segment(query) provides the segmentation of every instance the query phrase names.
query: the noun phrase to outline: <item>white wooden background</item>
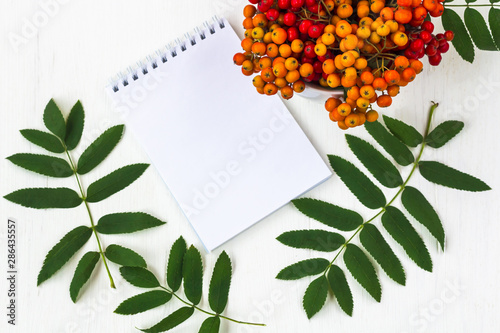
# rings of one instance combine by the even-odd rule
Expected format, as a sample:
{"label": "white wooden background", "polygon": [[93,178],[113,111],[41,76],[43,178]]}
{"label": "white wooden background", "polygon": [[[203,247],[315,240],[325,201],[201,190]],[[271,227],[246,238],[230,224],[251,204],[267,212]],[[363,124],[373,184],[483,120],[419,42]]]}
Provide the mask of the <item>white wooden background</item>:
{"label": "white wooden background", "polygon": [[[410,184],[419,187],[439,212],[448,236],[444,254],[427,232],[417,225],[434,259],[434,273],[425,272],[412,263],[397,244],[389,240],[401,258],[407,273],[407,287],[398,286],[378,268],[383,290],[382,303],[378,304],[349,277],[355,301],[354,316],[350,318],[342,313],[335,301],[330,300],[321,312],[309,321],[302,310],[301,299],[310,279],[293,282],[280,282],[273,278],[281,268],[296,261],[323,254],[286,248],[274,240],[280,233],[297,228],[321,227],[288,205],[205,258],[207,278],[220,251],[225,249],[233,259],[234,273],[227,315],[244,320],[266,322],[266,328],[252,328],[224,322],[222,332],[241,332],[496,332],[500,330],[498,281],[500,274],[498,237],[500,233],[498,195],[500,185],[498,128],[500,121],[497,98],[500,94],[500,53],[477,52],[474,66],[465,62],[451,49],[439,68],[428,68],[396,98],[393,105],[386,113],[423,129],[430,101],[440,102],[434,124],[453,117],[467,123],[463,133],[439,151],[426,150],[425,159],[441,161],[482,178],[492,187],[492,191],[476,194],[430,185],[417,174]],[[55,180],[32,174],[12,165],[4,157],[19,152],[43,152],[22,138],[17,130],[25,128],[43,129],[42,112],[48,100],[53,97],[66,112],[80,98],[86,110],[85,134],[79,152],[107,127],[120,122],[103,88],[110,76],[215,14],[224,15],[241,35],[242,9],[247,0],[214,0],[210,1],[54,0],[26,1],[2,0],[0,4],[0,114],[0,192],[2,196],[21,187],[60,186],[76,187],[72,179]],[[0,268],[6,272],[6,221],[14,217],[18,226],[18,326],[6,325],[6,281],[2,272],[0,281],[1,332],[135,332],[134,327],[149,327],[174,310],[175,302],[145,314],[129,317],[116,316],[113,311],[122,300],[141,291],[121,280],[116,265],[110,265],[119,289],[109,289],[107,276],[101,264],[78,304],[74,305],[69,298],[69,284],[77,262],[76,258],[40,287],[36,287],[36,277],[46,253],[64,234],[77,225],[89,224],[85,209],[35,211],[12,204],[1,199]],[[138,181],[124,191],[101,203],[91,206],[96,217],[110,212],[143,210],[169,221],[164,227],[128,236],[102,236],[105,246],[115,242],[134,249],[145,256],[152,270],[163,277],[167,248],[182,234],[190,244],[201,245],[154,169],[150,168]],[[347,149],[343,135],[328,119],[322,105],[297,97],[286,103],[321,155],[336,154],[354,161],[354,156]],[[148,162],[147,157],[128,132],[112,155],[92,173],[81,178],[85,186],[118,167],[132,162]],[[329,181],[310,192],[308,196],[326,200],[360,211],[366,219],[374,213],[362,207],[334,175]],[[39,28],[16,49],[8,39],[15,34],[22,36],[22,27],[37,17]],[[205,316],[198,314],[176,332],[196,332]],[[41,3],[57,3],[45,22]],[[365,131],[360,128],[349,132],[367,138]],[[85,246],[85,250],[95,250],[96,245],[93,239]]]}

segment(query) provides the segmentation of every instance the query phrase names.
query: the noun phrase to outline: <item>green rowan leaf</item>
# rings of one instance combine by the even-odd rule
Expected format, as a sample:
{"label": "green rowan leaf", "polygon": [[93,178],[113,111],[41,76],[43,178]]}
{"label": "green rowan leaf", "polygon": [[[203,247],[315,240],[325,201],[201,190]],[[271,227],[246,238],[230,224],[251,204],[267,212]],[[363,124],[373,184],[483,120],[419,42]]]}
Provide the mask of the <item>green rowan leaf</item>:
{"label": "green rowan leaf", "polygon": [[220,318],[216,316],[212,317],[210,317],[205,320],[200,328],[199,332],[197,333],[218,333],[220,328]]}
{"label": "green rowan leaf", "polygon": [[37,145],[51,152],[56,153],[62,153],[65,151],[60,139],[52,134],[45,132],[33,129],[27,129],[19,131],[23,137],[32,143]]}
{"label": "green rowan leaf", "polygon": [[73,107],[70,113],[66,122],[66,128],[65,143],[68,150],[72,150],[77,147],[77,146],[80,141],[83,132],[84,124],[84,110],[82,105],[80,101],[78,101]]}
{"label": "green rowan leaf", "polygon": [[354,230],[362,224],[363,218],[356,212],[342,208],[326,202],[309,198],[294,199],[292,202],[296,208],[305,215],[333,228],[344,231],[350,231]]}
{"label": "green rowan leaf", "polygon": [[407,211],[419,222],[428,229],[431,234],[436,238],[441,246],[442,250],[444,250],[444,246],[445,234],[442,223],[433,207],[431,205],[419,190],[413,187],[407,186],[402,194],[402,202]]}
{"label": "green rowan leaf", "polygon": [[489,9],[488,20],[493,39],[494,39],[496,46],[500,48],[500,10],[496,8],[492,7]]}
{"label": "green rowan leaf", "polygon": [[394,240],[400,244],[411,259],[421,268],[430,272],[432,271],[432,260],[425,244],[419,235],[402,212],[395,207],[389,206],[382,216],[382,224]]}
{"label": "green rowan leaf", "polygon": [[140,177],[149,166],[149,164],[133,164],[121,168],[94,182],[88,188],[86,201],[91,202],[99,202],[122,190],[131,184]]}
{"label": "green rowan leaf", "polygon": [[183,270],[182,268],[184,283],[184,291],[186,296],[192,303],[196,305],[200,302],[202,296],[203,268],[202,260],[200,252],[192,245],[186,252],[184,256],[183,263]]}
{"label": "green rowan leaf", "polygon": [[353,308],[353,299],[351,291],[346,279],[345,275],[341,268],[333,264],[329,270],[327,277],[329,284],[336,298],[339,305],[344,312],[350,316],[352,316]]}
{"label": "green rowan leaf", "polygon": [[139,267],[132,267],[124,266],[120,268],[120,272],[123,278],[128,282],[133,285],[137,287],[144,288],[155,288],[160,286],[160,284],[156,277],[150,271],[145,268]]}
{"label": "green rowan leaf", "polygon": [[359,236],[361,243],[371,256],[375,259],[390,278],[401,285],[405,285],[406,279],[405,273],[401,263],[383,237],[379,230],[373,224],[365,224]]}
{"label": "green rowan leaf", "polygon": [[157,324],[152,327],[148,329],[141,329],[141,331],[151,333],[164,332],[172,329],[181,324],[191,317],[194,312],[194,308],[190,307],[182,307],[168,316]]}
{"label": "green rowan leaf", "polygon": [[116,244],[112,244],[106,247],[105,254],[106,258],[115,263],[122,266],[139,267],[147,268],[147,264],[143,257],[134,251]]}
{"label": "green rowan leaf", "polygon": [[419,170],[422,176],[429,181],[437,184],[461,190],[477,192],[478,191],[486,191],[491,189],[488,185],[479,179],[435,161],[419,161]]}
{"label": "green rowan leaf", "polygon": [[81,226],[74,229],[65,235],[48,253],[45,259],[37,280],[37,285],[39,285],[51,277],[70,260],[76,252],[83,247],[92,235],[92,229],[85,226]]}
{"label": "green rowan leaf", "polygon": [[126,212],[124,213],[115,213],[106,215],[100,218],[96,227],[96,231],[103,234],[117,234],[132,233],[138,231],[163,225],[166,223],[148,214],[140,212]]}
{"label": "green rowan leaf", "polygon": [[309,249],[326,252],[331,252],[336,250],[342,246],[345,242],[345,238],[341,234],[320,230],[297,230],[286,232],[276,238],[283,244],[291,247],[305,249]]}
{"label": "green rowan leaf", "polygon": [[320,276],[320,277],[311,282],[306,291],[303,298],[303,306],[306,312],[308,319],[311,319],[315,314],[319,312],[324,305],[326,301],[328,294],[328,279],[324,276]]}
{"label": "green rowan leaf", "polygon": [[232,270],[231,261],[229,257],[225,251],[223,251],[218,258],[215,265],[212,277],[210,282],[209,293],[208,297],[210,306],[212,310],[219,314],[223,312],[227,304],[231,281]]}
{"label": "green rowan leaf", "polygon": [[397,168],[385,157],[369,143],[357,137],[350,135],[346,135],[346,139],[349,146],[355,155],[374,177],[384,186],[391,188],[395,188],[403,184],[402,178]]}
{"label": "green rowan leaf", "polygon": [[124,125],[118,125],[112,127],[107,130],[100,136],[83,152],[78,161],[77,168],[77,172],[80,174],[85,174],[92,170],[104,160],[110,153],[121,139],[124,129]]}
{"label": "green rowan leaf", "polygon": [[381,299],[381,287],[375,270],[371,262],[366,255],[360,248],[353,244],[347,244],[343,257],[347,268],[351,274],[370,295],[379,303]]}
{"label": "green rowan leaf", "polygon": [[63,159],[51,156],[35,154],[24,153],[16,154],[6,158],[14,164],[27,170],[41,174],[47,176],[59,178],[64,178],[69,177],[74,174],[73,170],[68,163]]}
{"label": "green rowan leaf", "polygon": [[497,51],[497,48],[492,38],[491,34],[481,13],[480,13],[475,9],[467,7],[464,13],[464,21],[466,26],[475,45],[481,50]]}
{"label": "green rowan leaf", "polygon": [[82,200],[76,192],[67,188],[28,188],[26,189],[21,189],[4,196],[5,199],[25,207],[38,209],[59,208],[73,208],[79,206],[82,202]]}
{"label": "green rowan leaf", "polygon": [[414,127],[407,124],[399,120],[384,115],[383,118],[385,124],[389,131],[401,141],[408,146],[412,147],[416,147],[423,142],[423,137]]}
{"label": "green rowan leaf", "polygon": [[397,163],[403,166],[406,166],[414,162],[414,156],[405,144],[404,144],[397,138],[388,131],[379,121],[371,122],[365,122],[365,128],[369,133],[384,149],[388,153],[392,156]]}
{"label": "green rowan leaf", "polygon": [[172,246],[169,256],[166,275],[167,283],[171,289],[175,292],[179,289],[182,281],[183,275],[182,276],[183,264],[184,256],[187,250],[187,246],[185,241],[182,236],[176,240]]}
{"label": "green rowan leaf", "polygon": [[76,269],[72,280],[70,286],[70,295],[73,302],[76,303],[77,298],[82,288],[89,279],[97,264],[101,255],[97,252],[87,252],[81,259],[78,264]]}
{"label": "green rowan leaf", "polygon": [[385,206],[386,202],[386,199],[382,191],[364,174],[353,164],[346,160],[338,156],[328,155],[331,166],[344,183],[363,205],[371,209],[376,209]]}
{"label": "green rowan leaf", "polygon": [[276,279],[285,280],[297,280],[307,276],[312,276],[317,275],[323,273],[330,263],[329,261],[323,258],[314,258],[301,261],[286,267],[280,271],[276,277]]}
{"label": "green rowan leaf", "polygon": [[153,290],[135,296],[128,299],[124,301],[118,306],[114,312],[115,313],[123,315],[132,315],[144,312],[157,307],[165,304],[171,300],[172,295],[162,290]]}
{"label": "green rowan leaf", "polygon": [[52,98],[48,103],[44,111],[43,119],[46,127],[49,131],[56,135],[59,139],[64,140],[66,133],[66,124],[63,116],[61,111]]}
{"label": "green rowan leaf", "polygon": [[464,128],[464,123],[460,121],[445,121],[439,125],[432,131],[428,135],[425,140],[426,144],[431,147],[435,148],[439,148],[443,146],[460,132]]}
{"label": "green rowan leaf", "polygon": [[470,37],[462,20],[458,14],[454,11],[448,8],[445,8],[442,17],[441,15],[442,24],[445,30],[450,30],[454,32],[455,36],[452,41],[452,43],[455,48],[460,56],[465,60],[472,63],[474,59],[474,46]]}

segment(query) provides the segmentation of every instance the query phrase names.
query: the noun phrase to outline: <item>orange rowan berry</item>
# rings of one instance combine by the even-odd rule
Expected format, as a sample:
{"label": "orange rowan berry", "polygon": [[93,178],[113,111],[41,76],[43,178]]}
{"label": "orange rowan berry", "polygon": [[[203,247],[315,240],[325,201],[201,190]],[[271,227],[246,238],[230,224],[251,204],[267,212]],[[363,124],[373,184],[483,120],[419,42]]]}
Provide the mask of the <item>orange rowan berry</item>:
{"label": "orange rowan berry", "polygon": [[266,53],[270,58],[274,58],[278,56],[279,52],[279,49],[277,45],[273,43],[267,45],[267,49]]}
{"label": "orange rowan berry", "polygon": [[403,32],[398,32],[394,34],[393,41],[397,46],[403,46],[407,44],[408,43],[408,39],[407,35]]}
{"label": "orange rowan berry", "polygon": [[357,114],[359,118],[359,124],[358,124],[359,126],[363,125],[366,121],[366,117],[365,113],[359,112]]}
{"label": "orange rowan berry", "polygon": [[357,36],[353,34],[350,34],[343,38],[345,48],[348,50],[354,50],[357,46],[358,40]]}
{"label": "orange rowan berry", "polygon": [[327,81],[328,85],[332,88],[336,88],[337,87],[341,84],[341,80],[340,76],[336,73],[334,73],[329,75],[328,74]]}
{"label": "orange rowan berry", "polygon": [[335,41],[335,35],[332,33],[324,33],[321,38],[322,42],[326,45],[332,45]]}
{"label": "orange rowan berry", "polygon": [[418,20],[420,21],[425,19],[427,15],[428,12],[426,8],[425,7],[420,5],[413,10],[413,14],[412,15],[413,19]]}
{"label": "orange rowan berry", "polygon": [[371,34],[371,30],[369,26],[362,26],[357,29],[356,34],[357,37],[362,40],[369,38]]}
{"label": "orange rowan berry", "polygon": [[375,95],[375,91],[372,85],[365,85],[360,88],[360,95],[364,98],[369,100],[370,99]]}
{"label": "orange rowan berry", "polygon": [[378,35],[382,37],[386,36],[390,34],[390,30],[389,26],[385,24],[381,24],[381,25],[377,27],[376,31],[377,35]]}
{"label": "orange rowan berry", "polygon": [[399,27],[399,24],[395,21],[391,19],[385,22],[386,25],[389,26],[391,34],[392,33],[397,32]]}
{"label": "orange rowan berry", "polygon": [[252,18],[245,18],[243,22],[243,27],[246,29],[253,29],[254,27],[254,26]]}
{"label": "orange rowan berry", "polygon": [[345,124],[345,120],[341,121],[338,121],[337,123],[339,128],[343,130],[347,130],[348,128],[349,127]]}
{"label": "orange rowan berry", "polygon": [[404,56],[397,56],[394,62],[395,67],[401,70],[405,69],[406,68],[410,65],[409,60]]}
{"label": "orange rowan berry", "polygon": [[355,68],[353,67],[347,67],[344,72],[344,76],[345,76],[347,80],[352,81],[352,80],[356,80],[357,76],[357,72]]}
{"label": "orange rowan berry", "polygon": [[374,77],[372,73],[368,71],[366,71],[362,73],[360,77],[361,78],[361,82],[366,85],[372,84],[373,80],[374,82]]}
{"label": "orange rowan berry", "polygon": [[345,116],[340,115],[337,108],[335,108],[330,112],[329,117],[330,119],[335,122],[340,121],[344,121],[345,117]]}
{"label": "orange rowan berry", "polygon": [[273,71],[274,75],[278,78],[282,78],[286,76],[287,72],[287,70],[285,64],[282,62],[276,63],[278,64],[273,65]]}
{"label": "orange rowan berry", "polygon": [[244,7],[243,13],[244,17],[248,18],[252,18],[256,13],[256,7],[252,5],[248,5]]}
{"label": "orange rowan berry", "polygon": [[252,38],[255,39],[261,39],[263,38],[265,33],[263,28],[259,27],[255,27],[257,28],[252,29]]}
{"label": "orange rowan berry", "polygon": [[233,58],[233,61],[235,65],[241,66],[246,59],[245,55],[242,53],[236,53]]}
{"label": "orange rowan berry", "polygon": [[410,22],[413,16],[411,11],[407,9],[403,9],[401,8],[396,11],[394,16],[395,20],[399,23],[405,24]]}
{"label": "orange rowan berry", "polygon": [[[397,0],[397,4],[401,7],[408,7],[412,6],[412,0]],[[419,0],[419,4],[421,1],[422,0]]]}
{"label": "orange rowan berry", "polygon": [[279,88],[282,88],[288,85],[289,83],[287,82],[285,78],[277,78],[274,80],[274,84]]}
{"label": "orange rowan berry", "polygon": [[271,95],[275,95],[277,93],[278,89],[278,88],[275,84],[271,83],[267,83],[264,87],[264,92],[265,94],[270,96]]}
{"label": "orange rowan berry", "polygon": [[370,6],[371,11],[377,14],[381,12],[381,11],[385,6],[385,1],[375,0]]}
{"label": "orange rowan berry", "polygon": [[387,107],[391,105],[392,103],[392,97],[388,95],[382,95],[377,98],[377,105],[380,107]]}
{"label": "orange rowan berry", "polygon": [[302,52],[304,48],[304,43],[299,39],[294,39],[291,44],[291,48],[293,52],[298,53]]}
{"label": "orange rowan berry", "polygon": [[261,70],[265,68],[270,67],[272,66],[272,62],[271,58],[270,58],[266,56],[259,59],[259,63],[258,66]]}
{"label": "orange rowan berry", "polygon": [[301,80],[297,80],[293,85],[293,90],[298,93],[300,93],[304,91],[305,89],[305,83]]}
{"label": "orange rowan berry", "polygon": [[353,13],[353,9],[351,5],[344,3],[337,8],[337,15],[341,18],[346,18],[350,17]]}
{"label": "orange rowan berry", "polygon": [[302,77],[307,77],[311,75],[313,73],[314,69],[312,65],[308,63],[305,63],[300,66],[299,71]]}
{"label": "orange rowan berry", "polygon": [[293,91],[292,87],[288,86],[286,86],[281,89],[281,96],[285,99],[287,100],[293,97]]}
{"label": "orange rowan berry", "polygon": [[341,70],[345,69],[345,67],[342,63],[341,58],[342,60],[342,55],[341,54],[337,55],[334,59],[334,64],[336,68],[336,69]]}
{"label": "orange rowan berry", "polygon": [[268,23],[268,21],[266,15],[262,13],[259,13],[253,17],[253,23],[254,27],[266,27]]}
{"label": "orange rowan berry", "polygon": [[334,64],[334,60],[332,59],[328,59],[323,62],[322,67],[324,73],[329,74],[333,73],[336,69]]}
{"label": "orange rowan berry", "polygon": [[253,71],[254,67],[254,65],[252,61],[250,60],[245,60],[242,65],[242,68],[246,71]]}
{"label": "orange rowan berry", "polygon": [[418,74],[422,71],[423,67],[423,63],[420,61],[416,59],[411,59],[410,62],[410,67],[414,69],[417,74]]}
{"label": "orange rowan berry", "polygon": [[357,83],[357,78],[351,78],[344,75],[341,78],[341,85],[346,88],[349,88],[355,86]]}
{"label": "orange rowan berry", "polygon": [[257,92],[262,95],[266,94],[264,92],[263,86],[262,88],[256,88]]}
{"label": "orange rowan berry", "polygon": [[299,63],[297,59],[293,57],[289,57],[291,58],[287,58],[285,62],[285,66],[287,70],[292,71],[297,69],[299,65]]}
{"label": "orange rowan berry", "polygon": [[370,9],[368,5],[362,4],[364,5],[359,5],[357,8],[357,15],[359,18],[363,18],[368,16],[370,12]]}
{"label": "orange rowan berry", "polygon": [[266,46],[264,43],[260,42],[257,42],[253,44],[251,50],[254,54],[258,56],[262,56],[262,55],[266,54]]}
{"label": "orange rowan berry", "polygon": [[352,53],[348,52],[344,52],[341,56],[341,64],[345,67],[349,67],[355,64],[355,58]]}
{"label": "orange rowan berry", "polygon": [[373,88],[378,91],[383,91],[387,89],[388,85],[386,81],[382,78],[375,78],[372,84]]}
{"label": "orange rowan berry", "polygon": [[360,27],[367,26],[365,27],[370,27],[374,20],[371,18],[369,17],[365,17],[363,18],[359,21],[359,25]]}
{"label": "orange rowan berry", "polygon": [[263,38],[263,42],[267,44],[272,43],[272,34],[271,32],[267,32],[264,36]]}
{"label": "orange rowan berry", "polygon": [[283,63],[284,64],[286,60],[285,58],[281,57],[275,57],[272,63],[273,68],[276,64],[280,63]]}
{"label": "orange rowan berry", "polygon": [[352,109],[350,105],[346,103],[341,103],[337,108],[338,113],[343,116],[346,116],[350,114]]}
{"label": "orange rowan berry", "polygon": [[320,56],[324,56],[327,52],[327,47],[323,44],[317,44],[314,49],[316,55]]}
{"label": "orange rowan berry", "polygon": [[387,88],[387,92],[389,96],[393,97],[397,96],[400,90],[400,87],[397,85],[392,85]]}
{"label": "orange rowan berry", "polygon": [[355,127],[359,125],[359,117],[357,114],[353,113],[352,113],[347,116],[346,115],[345,121],[344,119],[346,125],[349,127]]}
{"label": "orange rowan berry", "polygon": [[364,58],[357,58],[355,61],[354,66],[356,69],[361,70],[365,69],[367,66],[367,60]]}
{"label": "orange rowan berry", "polygon": [[335,25],[331,24],[328,24],[324,29],[324,33],[333,33],[331,34],[335,33],[335,27],[336,29]]}
{"label": "orange rowan berry", "polygon": [[368,99],[361,97],[356,100],[356,104],[359,108],[366,109],[369,105],[370,103]]}
{"label": "orange rowan berry", "polygon": [[411,82],[415,79],[416,75],[416,73],[414,69],[410,67],[405,69],[404,69],[402,73],[401,74],[401,79],[407,82]]}
{"label": "orange rowan berry", "polygon": [[369,40],[372,44],[376,44],[380,43],[381,39],[381,36],[379,35],[374,31],[370,34]]}
{"label": "orange rowan berry", "polygon": [[325,102],[325,109],[330,112],[332,111],[340,105],[341,103],[340,99],[332,97],[329,97]]}
{"label": "orange rowan berry", "polygon": [[262,70],[261,75],[264,81],[268,83],[273,82],[275,79],[276,78],[273,72],[273,71],[272,67],[267,67]]}
{"label": "orange rowan berry", "polygon": [[360,91],[359,87],[355,86],[353,86],[347,90],[347,97],[353,100],[357,100],[360,96]]}
{"label": "orange rowan berry", "polygon": [[435,0],[423,0],[422,3],[423,7],[429,11],[429,12],[433,11],[437,8],[438,4],[439,3]]}
{"label": "orange rowan berry", "polygon": [[292,52],[290,45],[286,44],[283,44],[279,46],[279,53],[281,57],[287,58],[291,56]]}
{"label": "orange rowan berry", "polygon": [[290,83],[293,83],[300,79],[300,75],[299,71],[295,69],[288,72],[285,77],[286,81]]}
{"label": "orange rowan berry", "polygon": [[246,70],[246,69],[242,67],[241,69],[243,74],[246,76],[250,76],[254,74],[253,70]]}
{"label": "orange rowan berry", "polygon": [[253,29],[246,29],[244,34],[245,38],[252,38],[252,35]]}
{"label": "orange rowan berry", "polygon": [[336,26],[336,33],[339,37],[343,38],[352,33],[352,28],[350,24],[346,21],[344,20],[342,20],[338,22]]}
{"label": "orange rowan berry", "polygon": [[287,31],[282,28],[276,28],[272,33],[272,39],[274,44],[280,45],[284,43],[286,41],[287,37]]}
{"label": "orange rowan berry", "polygon": [[395,70],[390,70],[385,72],[384,73],[384,78],[390,86],[391,85],[398,84],[400,80],[400,74]]}
{"label": "orange rowan berry", "polygon": [[257,88],[262,88],[264,87],[266,83],[262,78],[260,75],[258,75],[254,77],[252,81],[254,86]]}
{"label": "orange rowan berry", "polygon": [[384,20],[385,21],[392,20],[394,16],[393,8],[389,7],[384,7],[380,12],[380,18],[381,16]]}
{"label": "orange rowan berry", "polygon": [[252,46],[254,42],[253,39],[249,38],[246,38],[242,40],[241,45],[243,49],[244,50],[248,52],[252,51]]}
{"label": "orange rowan berry", "polygon": [[366,112],[366,121],[371,122],[373,122],[377,120],[379,116],[377,111],[373,110]]}

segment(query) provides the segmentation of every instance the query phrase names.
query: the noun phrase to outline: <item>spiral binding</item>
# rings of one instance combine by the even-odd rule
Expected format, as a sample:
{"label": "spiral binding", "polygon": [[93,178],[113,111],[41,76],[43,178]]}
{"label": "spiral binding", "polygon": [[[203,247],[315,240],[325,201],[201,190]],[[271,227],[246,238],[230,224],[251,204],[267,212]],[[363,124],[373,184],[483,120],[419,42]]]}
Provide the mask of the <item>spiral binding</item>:
{"label": "spiral binding", "polygon": [[134,81],[138,80],[140,76],[147,75],[149,71],[158,68],[160,63],[167,63],[170,58],[175,58],[181,52],[186,51],[188,47],[195,46],[198,42],[196,38],[199,37],[199,40],[203,41],[207,38],[207,34],[216,34],[216,25],[221,29],[225,28],[226,24],[224,20],[216,15],[210,20],[203,23],[203,25],[197,27],[191,32],[185,34],[183,38],[179,38],[163,47],[136,64],[135,66],[130,66],[123,72],[118,73],[115,77],[110,80],[110,84],[112,91],[116,93],[120,90],[120,84],[124,87],[128,86],[131,80]]}

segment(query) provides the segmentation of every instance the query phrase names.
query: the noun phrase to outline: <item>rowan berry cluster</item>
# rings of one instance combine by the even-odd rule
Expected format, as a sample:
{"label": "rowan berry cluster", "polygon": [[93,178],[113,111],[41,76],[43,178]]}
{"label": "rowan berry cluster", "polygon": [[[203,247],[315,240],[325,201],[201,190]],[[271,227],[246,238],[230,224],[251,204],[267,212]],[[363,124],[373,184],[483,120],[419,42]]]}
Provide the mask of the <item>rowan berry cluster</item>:
{"label": "rowan berry cluster", "polygon": [[437,17],[442,15],[444,8],[441,0],[249,0],[251,4],[244,8],[244,18],[245,37],[241,44],[244,52],[235,54],[233,59],[235,64],[241,66],[244,75],[254,76],[253,83],[260,94],[273,95],[279,92],[285,100],[306,89],[306,82],[332,88],[345,88],[346,99],[329,98],[324,105],[331,120],[338,123],[339,128],[346,129],[377,120],[379,113],[371,108],[374,102],[380,107],[389,107],[392,103],[392,98],[398,94],[401,87],[414,80],[416,75],[422,71],[423,64],[419,59],[427,55],[431,65],[438,65],[441,60],[441,54],[449,49],[448,41],[453,40],[453,32],[448,31],[443,34],[432,35],[434,24],[425,20],[427,16]]}

